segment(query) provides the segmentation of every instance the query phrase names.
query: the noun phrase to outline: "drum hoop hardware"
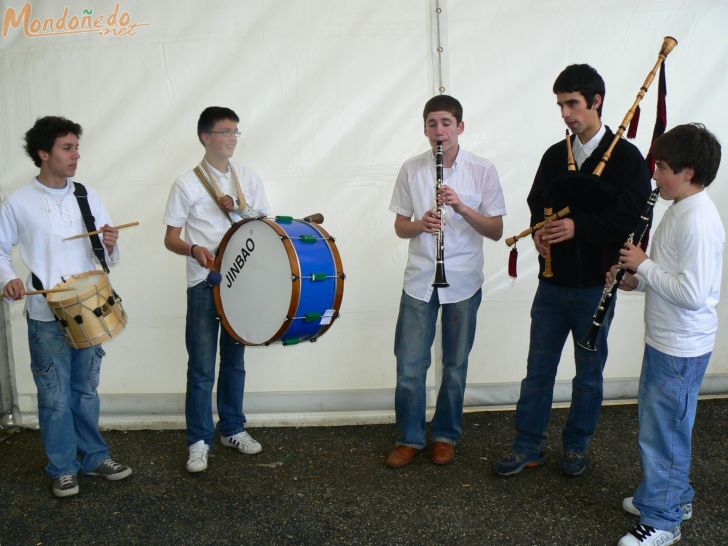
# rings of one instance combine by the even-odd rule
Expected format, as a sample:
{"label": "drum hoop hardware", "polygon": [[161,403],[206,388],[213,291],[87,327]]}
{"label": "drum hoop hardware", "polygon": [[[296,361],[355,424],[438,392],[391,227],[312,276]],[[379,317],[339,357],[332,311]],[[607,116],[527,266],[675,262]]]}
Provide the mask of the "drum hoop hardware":
{"label": "drum hoop hardware", "polygon": [[[218,311],[218,318],[231,336],[244,345],[258,345],[266,346],[279,341],[284,345],[294,345],[303,341],[315,341],[329,329],[331,325],[340,315],[339,310],[343,296],[343,282],[346,278],[340,256],[333,237],[319,224],[307,224],[322,236],[312,235],[289,235],[279,224],[298,222],[300,220],[276,217],[275,221],[269,218],[245,219],[233,225],[223,237],[215,257],[215,269],[220,270],[225,250],[230,240],[240,227],[248,222],[257,221],[266,223],[274,232],[282,242],[290,263],[292,288],[291,303],[284,322],[276,333],[266,341],[251,343],[243,339],[237,334],[225,315],[221,292],[219,286],[213,286],[213,293]],[[300,307],[303,286],[295,281],[307,279],[311,282],[322,281],[326,279],[335,279],[334,300],[327,311],[333,313],[329,322],[323,325],[310,335],[290,337],[286,338],[284,333],[290,330],[293,320],[307,319],[311,322],[320,321],[323,314],[313,317],[314,313],[308,313],[301,317],[296,317],[296,310]],[[296,240],[300,243],[313,243],[319,239],[326,242],[334,267],[334,274],[315,273],[303,276],[300,262],[296,247]]]}

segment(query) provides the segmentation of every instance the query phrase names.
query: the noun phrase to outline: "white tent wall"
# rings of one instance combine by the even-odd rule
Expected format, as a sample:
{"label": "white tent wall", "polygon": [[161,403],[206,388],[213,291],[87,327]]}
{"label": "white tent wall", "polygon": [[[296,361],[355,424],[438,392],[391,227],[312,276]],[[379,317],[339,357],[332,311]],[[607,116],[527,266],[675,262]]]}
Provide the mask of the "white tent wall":
{"label": "white tent wall", "polygon": [[[728,4],[716,0],[631,2],[521,1],[506,2],[399,0],[221,1],[119,1],[119,11],[138,24],[132,36],[103,36],[93,32],[32,38],[14,24],[0,37],[3,173],[0,177],[2,199],[37,172],[22,150],[22,135],[41,115],[60,114],[84,125],[78,179],[97,188],[117,223],[140,220],[141,226],[121,231],[122,262],[112,270],[111,279],[130,318],[125,332],[106,346],[101,385],[102,425],[123,427],[182,426],[187,358],[184,345],[185,299],[184,259],[164,250],[162,215],[172,180],[197,163],[204,153],[195,135],[197,116],[206,105],[228,105],[240,115],[242,135],[234,158],[260,173],[275,213],[301,217],[320,210],[326,217],[325,228],[336,237],[347,277],[340,318],[320,341],[288,347],[246,348],[246,411],[251,425],[392,421],[395,368],[392,345],[408,242],[396,238],[388,206],[397,171],[404,160],[426,149],[420,116],[424,102],[442,87],[462,101],[466,112],[462,146],[492,160],[499,169],[509,212],[504,222],[507,236],[529,225],[525,198],[543,150],[564,134],[551,89],[554,78],[567,63],[588,62],[599,70],[608,84],[603,119],[615,130],[656,59],[664,35],[674,35],[680,43],[667,60],[668,126],[690,121],[704,122],[724,144],[728,142],[728,123],[719,105],[728,92],[728,53],[724,38]],[[519,278],[514,285],[506,272],[508,248],[501,242],[486,241],[485,285],[466,396],[468,406],[511,404],[516,401],[528,350],[529,308],[536,285],[537,261],[530,241],[520,243]],[[641,363],[643,297],[622,293],[612,328],[605,389],[607,398],[634,397]],[[11,361],[16,422],[30,426],[37,424],[35,395],[21,304],[11,304]],[[703,392],[728,393],[728,343],[721,333]],[[654,120],[656,83],[644,100],[638,147],[646,152]],[[568,342],[558,374],[555,400],[568,401],[573,365]],[[31,3],[33,18],[60,18],[64,5],[46,0]],[[710,194],[722,210],[728,200],[724,165]],[[432,404],[438,382],[440,355],[437,338],[428,382]],[[24,1],[0,1],[5,26],[10,8],[18,18]],[[104,0],[94,5],[94,16],[113,14],[116,3]],[[67,1],[69,17],[89,8],[85,2]],[[438,7],[442,56],[436,53]],[[20,277],[26,276],[16,252],[15,263]],[[663,201],[657,208],[658,219],[667,207]]]}

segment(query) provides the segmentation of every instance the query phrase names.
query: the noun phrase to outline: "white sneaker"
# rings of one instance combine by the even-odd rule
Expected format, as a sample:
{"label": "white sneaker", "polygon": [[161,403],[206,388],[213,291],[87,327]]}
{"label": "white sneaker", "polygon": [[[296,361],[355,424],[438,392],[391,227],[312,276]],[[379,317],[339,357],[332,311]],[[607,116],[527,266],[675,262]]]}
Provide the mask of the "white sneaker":
{"label": "white sneaker", "polygon": [[220,438],[223,446],[235,448],[240,452],[244,454],[251,455],[256,454],[262,451],[262,447],[260,443],[255,440],[247,431],[243,431],[232,436],[221,436]]}
{"label": "white sneaker", "polygon": [[[639,516],[641,515],[639,510],[633,503],[633,497],[627,497],[623,499],[622,508],[627,512],[634,515]],[[691,519],[693,512],[692,503],[681,504],[680,507],[683,513],[682,518],[683,521]]]}
{"label": "white sneaker", "polygon": [[208,458],[209,446],[202,440],[201,440],[189,446],[189,457],[186,464],[187,471],[192,473],[201,472],[207,469],[208,465]]}
{"label": "white sneaker", "polygon": [[651,526],[641,524],[636,526],[628,533],[622,537],[617,546],[666,546],[671,545],[679,541],[681,537],[681,533],[679,525],[673,532],[657,529]]}

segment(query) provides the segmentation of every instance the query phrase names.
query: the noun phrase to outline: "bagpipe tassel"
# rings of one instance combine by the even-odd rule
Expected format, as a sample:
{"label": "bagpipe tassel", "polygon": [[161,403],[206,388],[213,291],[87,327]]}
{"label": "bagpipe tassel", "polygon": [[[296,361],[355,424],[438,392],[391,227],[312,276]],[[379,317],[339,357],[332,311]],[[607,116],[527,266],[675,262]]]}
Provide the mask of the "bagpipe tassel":
{"label": "bagpipe tassel", "polygon": [[518,252],[516,246],[514,245],[509,254],[508,269],[508,275],[514,279],[517,278],[517,264]]}

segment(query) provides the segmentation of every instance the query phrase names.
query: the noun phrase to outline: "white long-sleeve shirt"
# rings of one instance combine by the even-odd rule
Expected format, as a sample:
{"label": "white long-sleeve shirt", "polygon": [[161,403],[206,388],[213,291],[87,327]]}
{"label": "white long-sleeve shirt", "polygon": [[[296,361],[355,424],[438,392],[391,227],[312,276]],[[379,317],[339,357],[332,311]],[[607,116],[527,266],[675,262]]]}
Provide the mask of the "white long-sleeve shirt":
{"label": "white long-sleeve shirt", "polygon": [[711,352],[714,348],[718,323],[716,306],[719,301],[722,271],[722,260],[725,243],[725,231],[716,207],[705,190],[671,204],[656,229],[650,249],[650,257],[638,267],[638,289],[646,291],[645,310],[646,343],[663,353],[679,357],[695,357]]}
{"label": "white long-sleeve shirt", "polygon": [[[18,245],[21,258],[28,269],[38,277],[45,289],[51,288],[63,280],[73,275],[97,269],[97,262],[88,237],[65,241],[64,238],[87,232],[75,195],[72,180],[68,179],[65,187],[60,189],[49,188],[34,179],[11,194],[0,206],[0,289],[9,281],[18,277],[12,266],[11,253],[13,246]],[[50,322],[54,317],[43,295],[35,295],[26,297],[26,309],[31,319]],[[105,224],[111,225],[111,219],[97,193],[86,185],[88,193],[88,202],[98,229]],[[108,266],[119,262],[118,243],[110,257],[104,248]],[[30,274],[25,282],[26,290],[33,290]]]}

